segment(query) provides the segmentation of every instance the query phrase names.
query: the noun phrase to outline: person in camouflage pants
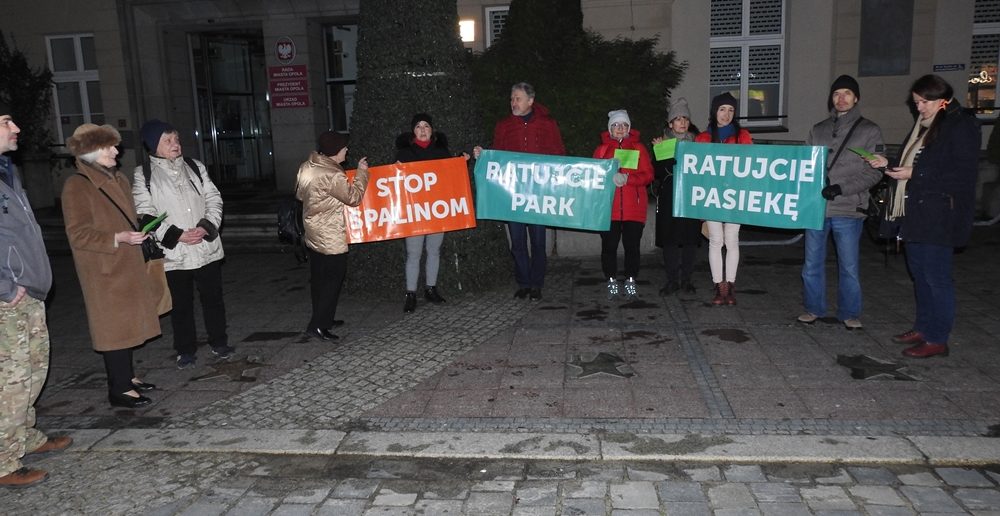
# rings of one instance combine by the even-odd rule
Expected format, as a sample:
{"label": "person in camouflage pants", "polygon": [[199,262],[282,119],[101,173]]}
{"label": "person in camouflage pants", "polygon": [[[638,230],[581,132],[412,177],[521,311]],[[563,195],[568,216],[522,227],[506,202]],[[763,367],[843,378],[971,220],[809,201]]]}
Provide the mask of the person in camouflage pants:
{"label": "person in camouflage pants", "polygon": [[46,381],[49,359],[49,335],[46,325],[44,301],[52,284],[52,274],[41,233],[13,164],[4,154],[17,149],[17,136],[20,130],[11,117],[8,104],[0,97],[0,487],[24,487],[44,480],[48,474],[43,470],[23,467],[20,460],[26,453],[38,453],[64,449],[73,442],[68,436],[49,438],[35,428],[35,412],[33,405]]}

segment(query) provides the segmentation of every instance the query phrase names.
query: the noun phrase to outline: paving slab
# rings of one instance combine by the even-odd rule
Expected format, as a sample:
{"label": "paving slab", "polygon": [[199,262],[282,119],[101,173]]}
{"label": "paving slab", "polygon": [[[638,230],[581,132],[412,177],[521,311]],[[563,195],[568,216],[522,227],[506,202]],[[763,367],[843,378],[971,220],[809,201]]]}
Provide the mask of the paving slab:
{"label": "paving slab", "polygon": [[536,434],[532,433],[518,434],[495,433],[423,432],[353,432],[347,435],[337,452],[346,455],[370,455],[387,456],[497,458],[515,457],[539,459],[563,459],[570,460],[595,459],[600,456],[600,444],[594,436],[575,434]]}
{"label": "paving slab", "polygon": [[340,431],[328,430],[257,430],[235,429],[122,429],[111,432],[89,448],[96,451],[122,451],[143,452],[166,451],[264,453],[305,455],[334,453],[346,434]]}
{"label": "paving slab", "polygon": [[928,463],[934,465],[983,465],[1000,463],[1000,442],[997,438],[985,437],[943,436],[924,435],[907,437],[927,458]]}
{"label": "paving slab", "polygon": [[703,435],[668,435],[662,434],[630,435],[604,436],[601,443],[603,459],[612,460],[652,460],[745,463],[754,464],[777,462],[789,462],[852,463],[856,464],[875,463],[915,464],[924,462],[921,453],[905,439],[888,437],[820,436],[732,435],[721,436]]}

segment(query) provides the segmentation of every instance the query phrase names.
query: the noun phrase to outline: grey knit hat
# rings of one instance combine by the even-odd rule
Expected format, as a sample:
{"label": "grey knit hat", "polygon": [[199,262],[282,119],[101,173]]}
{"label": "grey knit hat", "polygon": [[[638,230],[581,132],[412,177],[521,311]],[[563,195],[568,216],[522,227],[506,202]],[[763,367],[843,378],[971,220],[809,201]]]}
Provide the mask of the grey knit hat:
{"label": "grey knit hat", "polygon": [[685,98],[681,97],[671,103],[668,113],[667,122],[668,124],[678,117],[682,116],[691,119],[688,103]]}
{"label": "grey knit hat", "polygon": [[623,110],[615,110],[608,113],[609,118],[608,125],[608,130],[611,131],[613,124],[618,123],[624,123],[631,126],[630,118],[626,110],[622,109]]}

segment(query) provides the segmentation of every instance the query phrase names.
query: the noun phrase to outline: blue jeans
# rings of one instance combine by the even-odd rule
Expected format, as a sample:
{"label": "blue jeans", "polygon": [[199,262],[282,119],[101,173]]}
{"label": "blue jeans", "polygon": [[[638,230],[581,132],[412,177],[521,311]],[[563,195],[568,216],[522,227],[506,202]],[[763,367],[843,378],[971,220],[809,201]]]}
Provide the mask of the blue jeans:
{"label": "blue jeans", "polygon": [[805,259],[802,272],[804,309],[808,312],[821,317],[826,315],[826,289],[825,266],[827,242],[831,232],[835,244],[838,267],[837,319],[842,321],[859,317],[862,309],[862,295],[859,277],[859,244],[864,219],[848,217],[827,217],[822,230],[805,230]]}
{"label": "blue jeans", "polygon": [[939,344],[947,344],[954,321],[956,309],[954,286],[952,275],[953,247],[934,244],[906,242],[905,249],[907,263],[914,285],[916,312],[913,329],[921,333],[927,342]]}
{"label": "blue jeans", "polygon": [[[520,288],[543,288],[546,266],[546,227],[538,225],[508,222],[508,226],[511,242],[511,251],[515,264],[515,278]],[[528,241],[530,235],[530,253]]]}

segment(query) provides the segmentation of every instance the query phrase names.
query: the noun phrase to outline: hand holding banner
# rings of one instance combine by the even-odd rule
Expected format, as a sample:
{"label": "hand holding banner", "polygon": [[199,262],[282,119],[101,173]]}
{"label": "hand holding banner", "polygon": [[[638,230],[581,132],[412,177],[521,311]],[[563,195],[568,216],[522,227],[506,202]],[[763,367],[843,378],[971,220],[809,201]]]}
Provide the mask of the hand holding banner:
{"label": "hand holding banner", "polygon": [[743,145],[695,143],[684,141],[677,145],[677,163],[674,169],[674,216],[779,228],[823,229],[826,204],[820,193],[824,185],[826,148],[821,146]]}
{"label": "hand holding banner", "polygon": [[587,230],[607,231],[610,226],[611,206],[615,189],[610,179],[620,168],[616,159],[599,159],[520,153],[483,149],[475,167],[476,193],[476,209],[478,218]]}
{"label": "hand holding banner", "polygon": [[[345,207],[349,243],[371,242],[476,227],[471,191],[465,159],[459,157],[444,159],[391,164],[369,168],[369,186],[360,205],[356,207]],[[349,178],[353,177],[354,170],[347,172]]]}

